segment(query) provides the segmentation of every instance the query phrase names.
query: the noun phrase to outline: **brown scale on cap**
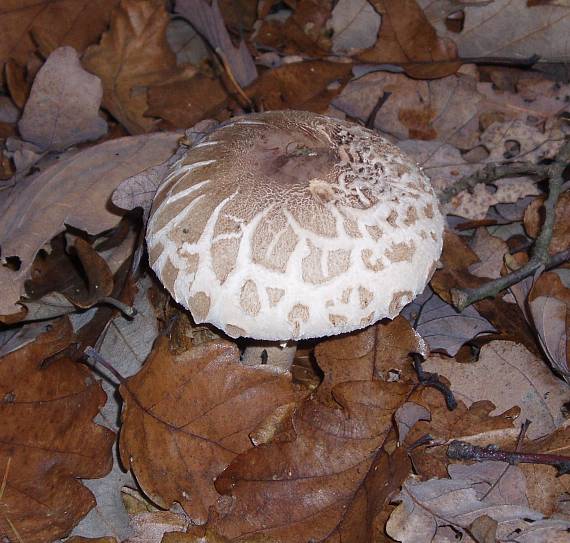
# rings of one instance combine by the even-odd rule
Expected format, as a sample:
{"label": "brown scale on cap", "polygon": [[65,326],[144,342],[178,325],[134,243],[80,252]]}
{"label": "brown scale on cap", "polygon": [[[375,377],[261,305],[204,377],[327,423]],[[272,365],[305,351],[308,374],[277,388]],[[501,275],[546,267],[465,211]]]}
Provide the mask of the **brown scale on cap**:
{"label": "brown scale on cap", "polygon": [[147,235],[151,265],[175,299],[190,309],[198,322],[211,322],[233,336],[244,335],[260,339],[293,339],[328,335],[353,330],[394,314],[424,288],[432,263],[438,259],[441,250],[443,222],[432,188],[420,169],[384,138],[358,125],[306,112],[284,111],[237,117],[218,127],[174,165],[155,198]]}

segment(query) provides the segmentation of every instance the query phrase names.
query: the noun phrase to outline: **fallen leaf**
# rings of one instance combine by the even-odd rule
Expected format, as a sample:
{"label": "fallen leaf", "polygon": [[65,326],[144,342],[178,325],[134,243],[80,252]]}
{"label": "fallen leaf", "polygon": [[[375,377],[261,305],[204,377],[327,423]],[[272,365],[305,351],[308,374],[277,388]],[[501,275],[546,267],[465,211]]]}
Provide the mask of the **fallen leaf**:
{"label": "fallen leaf", "polygon": [[77,479],[103,477],[110,470],[113,433],[92,421],[105,400],[105,394],[86,368],[67,358],[56,356],[73,341],[72,331],[68,321],[62,320],[33,342],[0,359],[0,395],[5,399],[0,406],[0,417],[3,422],[0,428],[0,464],[5,483],[1,498],[0,535],[8,540],[44,543],[66,535],[77,521],[95,505],[94,497]]}
{"label": "fallen leaf", "polygon": [[404,152],[411,156],[422,168],[424,172],[430,179],[432,185],[437,194],[441,194],[443,190],[450,187],[463,177],[471,174],[478,170],[481,166],[477,164],[468,163],[461,154],[458,148],[452,145],[444,143],[438,140],[427,141],[414,139],[408,139],[397,142],[397,146]]}
{"label": "fallen leaf", "polygon": [[[555,218],[556,216],[552,239],[549,248],[549,253],[552,255],[570,248],[570,222],[567,217],[570,217],[570,191],[565,191],[560,196],[556,205]],[[535,238],[539,236],[544,220],[544,209],[543,211],[544,198],[536,198],[527,208],[524,215],[524,224],[525,230],[530,237]]]}
{"label": "fallen leaf", "polygon": [[479,400],[491,400],[496,406],[496,413],[504,411],[515,405],[520,406],[522,418],[533,422],[528,432],[529,438],[535,438],[551,433],[565,421],[561,406],[570,399],[570,393],[564,383],[554,377],[543,361],[532,354],[521,345],[512,342],[494,341],[482,347],[478,361],[470,364],[460,364],[453,360],[434,355],[424,363],[424,369],[444,375],[450,382],[454,394],[468,405]]}
{"label": "fallen leaf", "polygon": [[506,442],[510,445],[516,441],[519,429],[514,427],[513,421],[520,415],[520,408],[514,407],[497,415],[491,415],[496,406],[488,400],[473,402],[469,407],[459,398],[455,410],[450,410],[441,391],[427,386],[416,390],[410,397],[410,401],[426,409],[431,415],[429,421],[421,420],[408,432],[407,440],[409,444],[423,443],[428,435],[435,446],[428,447],[412,447],[409,453],[412,459],[415,471],[423,479],[438,477],[446,477],[450,461],[447,455],[447,443],[456,439],[483,446],[493,443],[502,444]]}
{"label": "fallen leaf", "polygon": [[65,251],[65,241],[61,237],[50,244],[54,250],[50,254],[42,253],[37,255],[30,271],[32,279],[26,281],[25,286],[27,299],[38,300],[48,293],[55,292],[60,292],[74,305],[81,308],[88,308],[95,304],[102,297],[110,295],[113,289],[113,276],[106,262],[93,248],[88,242],[79,237],[75,239],[70,251],[80,264],[81,270]]}
{"label": "fallen leaf", "polygon": [[397,64],[403,66],[409,76],[426,79],[438,78],[455,73],[462,64],[457,58],[457,52],[454,42],[449,38],[441,39],[427,19],[415,0],[371,0],[371,4],[382,17],[382,21],[378,39],[373,48],[358,55],[359,60],[370,63],[383,64]]}
{"label": "fallen leaf", "polygon": [[534,163],[555,158],[563,144],[566,136],[561,119],[554,118],[538,125],[530,124],[521,119],[517,119],[501,122],[494,122],[485,129],[481,135],[480,141],[489,151],[488,162],[503,162],[507,160],[522,160]]}
{"label": "fallen leaf", "polygon": [[[436,271],[430,283],[431,288],[447,303],[451,303],[450,288],[476,288],[489,281],[470,274],[466,269],[471,265],[477,262],[478,258],[461,237],[447,230],[444,235],[444,245],[441,257],[442,267]],[[480,314],[495,327],[500,338],[519,342],[537,356],[542,355],[534,334],[527,322],[524,315],[516,304],[508,303],[496,295],[494,298],[488,298],[475,303],[475,307]]]}
{"label": "fallen leaf", "polygon": [[103,34],[100,44],[89,47],[83,56],[82,63],[86,69],[100,78],[103,84],[103,106],[132,134],[148,132],[155,126],[156,121],[144,116],[147,106],[146,87],[162,83],[177,74],[176,55],[169,49],[166,37],[166,29],[170,19],[162,0],[122,0],[112,13],[110,30]]}
{"label": "fallen leaf", "polygon": [[167,28],[167,39],[170,49],[175,53],[178,66],[186,65],[190,64],[195,66],[199,65],[210,57],[210,53],[206,44],[202,38],[190,24],[185,20],[181,18],[172,19]]}
{"label": "fallen leaf", "polygon": [[416,382],[416,375],[411,363],[410,353],[417,353],[426,358],[429,352],[424,340],[401,315],[391,321],[378,323],[357,333],[342,337],[326,339],[320,342],[315,349],[315,355],[324,374],[323,379],[317,391],[320,400],[326,403],[330,403],[334,386],[342,382],[379,380],[388,381]]}
{"label": "fallen leaf", "polygon": [[[258,103],[268,110],[293,109],[307,110],[321,113],[325,111],[333,96],[340,92],[342,86],[350,74],[351,64],[317,60],[313,61],[299,62],[284,65],[273,70],[265,72],[245,91],[254,102]],[[337,83],[341,85],[330,90],[329,85]]]}
{"label": "fallen leaf", "polygon": [[[129,377],[139,371],[144,361],[151,352],[152,345],[158,333],[158,324],[148,297],[148,290],[151,283],[149,278],[145,277],[137,283],[138,291],[132,305],[136,311],[135,317],[127,319],[121,314],[116,314],[109,322],[100,338],[99,352],[104,359],[113,362],[113,366],[124,378]],[[113,447],[113,468],[105,477],[83,483],[93,492],[97,502],[96,507],[91,510],[72,531],[72,535],[96,536],[113,535],[122,542],[131,535],[130,519],[123,503],[121,490],[123,486],[136,487],[136,483],[131,473],[124,470],[118,460],[117,447]],[[109,378],[102,381],[102,386],[107,395],[107,402],[101,409],[96,421],[118,433],[120,417],[120,400],[117,393],[116,377],[108,374],[104,368],[97,366],[99,371],[106,374]]]}
{"label": "fallen leaf", "polygon": [[526,177],[516,177],[510,178],[500,179],[494,182],[495,190],[484,183],[477,184],[471,192],[463,191],[453,198],[446,207],[445,211],[447,213],[475,220],[479,220],[484,219],[489,208],[494,205],[501,203],[513,203],[525,197],[542,194],[536,185],[536,182]]}
{"label": "fallen leaf", "polygon": [[349,115],[365,122],[380,97],[389,92],[389,96],[375,117],[374,128],[399,139],[441,140],[443,142],[469,148],[477,143],[477,135],[469,125],[472,120],[477,119],[480,111],[482,97],[477,91],[475,78],[465,75],[455,75],[433,80],[423,80],[411,79],[405,75],[385,72],[373,72],[352,81],[347,85],[338,97],[333,100],[333,105]]}
{"label": "fallen leaf", "polygon": [[55,48],[65,45],[70,46],[81,52],[90,44],[96,42],[109,23],[110,13],[117,0],[81,0],[55,3],[49,0],[24,0],[5,0],[0,13],[0,72],[7,58],[13,58],[22,65],[26,64],[31,53],[37,49],[37,43],[49,41],[52,50],[42,51],[47,55]]}
{"label": "fallen leaf", "polygon": [[[558,475],[556,467],[543,464],[520,464],[519,467],[524,474],[528,483],[526,492],[530,506],[547,516],[563,512],[563,505],[570,493],[570,475]],[[525,453],[537,453],[570,456],[570,425],[567,420],[562,426],[544,438],[529,442],[524,442],[522,449]]]}
{"label": "fallen leaf", "polygon": [[484,461],[472,464],[452,463],[448,466],[448,473],[452,479],[459,479],[470,482],[477,498],[484,501],[490,505],[498,505],[505,504],[529,507],[529,503],[526,495],[527,483],[524,475],[519,466],[511,466],[505,462],[491,461]]}
{"label": "fallen leaf", "polygon": [[[393,413],[404,401],[410,389],[408,385],[378,381],[352,381],[338,384],[333,388],[337,406],[327,406],[314,398],[305,400],[295,412],[291,421],[293,431],[267,445],[250,450],[238,456],[215,482],[218,491],[233,498],[223,503],[211,521],[212,525],[219,534],[232,540],[247,541],[253,536],[285,542],[320,540],[329,538],[353,541],[373,540],[373,518],[383,507],[389,496],[383,493],[383,488],[407,473],[407,457],[403,454],[403,469],[393,473],[378,466],[384,454],[381,448],[389,432]],[[377,494],[383,494],[379,500]]]}
{"label": "fallen leaf", "polygon": [[288,377],[259,367],[247,367],[239,363],[239,351],[233,343],[218,340],[203,344],[177,356],[170,354],[167,340],[161,338],[140,372],[120,388],[125,403],[120,440],[120,454],[124,465],[130,467],[144,491],[156,503],[167,509],[174,501],[178,501],[193,520],[200,523],[206,521],[208,508],[218,499],[212,483],[236,455],[252,447],[249,434],[279,406],[294,401],[297,397]]}
{"label": "fallen leaf", "polygon": [[[520,59],[528,58],[537,55],[546,61],[555,62],[568,55],[567,43],[568,23],[570,12],[568,5],[552,5],[544,4],[534,7],[528,7],[524,1],[514,2],[510,0],[478,1],[458,5],[454,0],[418,0],[419,5],[424,8],[427,19],[433,24],[440,36],[454,39],[462,58],[477,57],[502,57]],[[459,32],[451,32],[445,25],[448,14],[461,10],[464,15],[463,29]]]}
{"label": "fallen leaf", "polygon": [[167,533],[174,533],[181,532],[189,525],[189,520],[182,515],[167,511],[159,511],[155,512],[147,512],[139,513],[133,516],[131,522],[134,531],[133,535],[126,539],[125,543],[161,543],[163,536]]}
{"label": "fallen leaf", "polygon": [[[471,485],[471,481],[457,478],[449,479],[433,479],[423,483],[411,477],[404,485],[398,499],[401,503],[392,514],[386,526],[387,533],[396,540],[405,543],[415,543],[419,541],[452,541],[459,533],[462,541],[474,542],[466,529],[479,517],[486,515],[497,521],[497,541],[522,542],[537,541],[562,541],[570,527],[570,523],[565,521],[543,520],[543,515],[525,506],[501,502],[497,504],[490,503],[485,497],[479,498]],[[540,524],[540,536],[546,539],[530,539],[529,534],[537,530],[537,524]],[[470,468],[477,469],[478,465]]]}
{"label": "fallen leaf", "polygon": [[208,42],[215,51],[223,55],[223,61],[227,63],[234,77],[240,86],[245,87],[257,78],[257,71],[250,53],[244,41],[240,41],[238,47],[234,47],[227,30],[217,0],[212,0],[211,4],[204,0],[176,0],[176,12],[190,22],[193,26]]}
{"label": "fallen leaf", "polygon": [[66,543],[118,543],[116,538],[112,537],[103,537],[93,538],[78,536],[74,536],[66,539]]}
{"label": "fallen leaf", "polygon": [[292,12],[283,8],[269,18],[265,14],[260,26],[255,33],[255,42],[257,46],[292,56],[299,60],[309,58],[322,58],[330,52],[331,44],[327,24],[330,18],[333,5],[332,0],[298,0],[292,7]]}
{"label": "fallen leaf", "polygon": [[413,387],[411,380],[407,382],[403,375],[397,383],[379,370],[388,366],[388,360],[393,353],[392,367],[409,366],[408,357],[410,352],[425,352],[425,347],[421,339],[402,318],[387,325],[379,325],[339,338],[328,339],[318,345],[315,352],[317,360],[325,375],[322,384],[313,395],[297,405],[271,442],[238,455],[216,481],[216,489],[223,495],[208,523],[219,537],[240,541],[250,541],[252,537],[291,542],[328,539],[355,542],[371,540],[383,541],[383,523],[376,520],[411,468],[406,450],[397,444],[397,437],[392,427],[392,418],[397,408],[404,404]]}
{"label": "fallen leaf", "polygon": [[148,108],[145,113],[146,115],[163,119],[167,122],[169,128],[187,128],[204,119],[214,117],[227,106],[228,94],[219,79],[199,74],[190,79],[157,86],[151,86],[148,91]]}
{"label": "fallen leaf", "polygon": [[564,285],[557,274],[553,272],[547,272],[541,274],[532,287],[528,300],[530,315],[538,334],[540,343],[548,359],[556,370],[568,381],[570,380],[570,337],[568,333],[570,322],[570,289]]}
{"label": "fallen leaf", "polygon": [[[23,285],[28,276],[34,257],[39,249],[68,225],[95,234],[109,229],[117,225],[121,217],[120,213],[108,205],[109,197],[118,184],[125,179],[163,162],[173,154],[177,145],[178,133],[158,134],[112,140],[87,149],[54,163],[35,177],[29,176],[24,183],[19,183],[4,203],[0,219],[0,245],[4,262],[9,257],[18,257],[20,265],[16,272],[5,265],[0,266],[0,281],[2,296],[0,316],[18,312],[21,308],[16,304],[23,293]],[[89,204],[85,205],[85,196],[89,194]]]}
{"label": "fallen leaf", "polygon": [[442,352],[454,357],[461,347],[467,342],[485,332],[494,332],[495,328],[471,306],[460,312],[443,300],[428,286],[421,295],[403,309],[402,315],[407,318],[420,335],[429,345],[431,351]]}
{"label": "fallen leaf", "polygon": [[80,64],[77,52],[72,47],[63,47],[55,50],[48,58],[36,76],[31,92],[18,125],[22,138],[38,146],[43,151],[61,151],[72,145],[86,141],[96,140],[107,132],[107,123],[98,113],[103,92],[100,79],[84,71]]}
{"label": "fallen leaf", "polygon": [[469,266],[468,271],[475,276],[495,279],[500,277],[505,253],[508,253],[508,247],[506,242],[497,237],[490,235],[487,229],[483,227],[477,229],[470,248],[472,248],[479,258],[479,262]]}
{"label": "fallen leaf", "polygon": [[339,0],[332,11],[332,15],[327,24],[328,27],[333,31],[332,42],[332,52],[339,54],[347,53],[349,54],[353,53],[357,50],[372,47],[376,41],[381,21],[381,17],[367,0]]}

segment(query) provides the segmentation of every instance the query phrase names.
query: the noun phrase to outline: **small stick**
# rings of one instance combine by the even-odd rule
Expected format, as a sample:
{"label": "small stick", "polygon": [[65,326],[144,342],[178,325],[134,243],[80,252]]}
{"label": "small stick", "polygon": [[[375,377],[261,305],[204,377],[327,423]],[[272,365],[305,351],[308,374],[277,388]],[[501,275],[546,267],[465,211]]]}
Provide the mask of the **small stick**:
{"label": "small stick", "polygon": [[490,460],[506,462],[512,465],[523,463],[553,465],[558,471],[558,475],[562,475],[570,473],[570,457],[566,456],[547,454],[514,452],[502,450],[495,446],[491,445],[484,447],[477,446],[464,441],[454,440],[448,445],[447,456],[452,459],[461,460],[473,460],[479,462]]}
{"label": "small stick", "polygon": [[503,290],[527,277],[533,275],[541,266],[552,267],[567,260],[569,255],[569,251],[563,251],[550,258],[549,247],[552,239],[556,217],[556,205],[562,191],[562,187],[564,182],[563,173],[570,162],[570,139],[562,147],[555,162],[546,169],[547,175],[550,179],[548,196],[544,202],[545,218],[541,231],[534,243],[529,261],[519,269],[502,277],[484,284],[480,287],[469,289],[451,289],[452,304],[460,311],[472,304],[485,298],[494,296]]}
{"label": "small stick", "polygon": [[480,183],[490,184],[500,179],[508,177],[517,177],[525,175],[530,175],[542,177],[546,176],[547,167],[533,164],[529,162],[514,162],[505,164],[487,164],[481,169],[469,175],[464,176],[451,186],[443,190],[438,196],[440,202],[444,204],[452,200],[456,195],[465,190],[470,190]]}
{"label": "small stick", "polygon": [[109,371],[112,375],[116,377],[120,384],[125,384],[126,380],[120,373],[120,372],[113,367],[99,352],[92,347],[88,346],[84,351],[84,353],[89,359],[93,360],[94,364],[99,364]]}
{"label": "small stick", "polygon": [[366,128],[373,129],[375,125],[377,115],[379,111],[386,102],[390,97],[392,93],[390,92],[384,92],[378,99],[376,103],[366,121],[365,126]]}
{"label": "small stick", "polygon": [[441,392],[445,399],[448,410],[454,410],[457,406],[457,402],[451,390],[443,383],[439,379],[439,375],[434,373],[425,372],[422,365],[422,360],[420,355],[414,353],[412,356],[414,364],[414,368],[418,376],[420,385],[431,387]]}

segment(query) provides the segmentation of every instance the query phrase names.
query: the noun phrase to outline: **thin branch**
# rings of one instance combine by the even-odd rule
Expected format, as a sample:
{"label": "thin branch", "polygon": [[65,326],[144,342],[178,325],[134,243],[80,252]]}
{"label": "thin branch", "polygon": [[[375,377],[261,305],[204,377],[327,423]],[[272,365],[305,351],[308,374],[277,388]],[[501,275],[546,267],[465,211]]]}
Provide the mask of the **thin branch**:
{"label": "thin branch", "polygon": [[443,204],[448,203],[454,197],[461,192],[465,190],[471,190],[477,185],[481,183],[490,184],[499,179],[510,177],[515,177],[529,175],[545,177],[547,170],[546,166],[537,165],[527,162],[512,162],[504,164],[488,164],[481,169],[472,174],[463,177],[451,186],[443,190],[439,195],[439,201]]}
{"label": "thin branch", "polygon": [[551,257],[549,253],[549,247],[552,239],[556,217],[556,206],[564,184],[563,173],[570,162],[570,141],[569,139],[561,149],[554,163],[546,167],[545,173],[549,180],[549,191],[548,196],[544,203],[545,215],[545,220],[539,235],[534,243],[529,261],[519,269],[495,280],[484,284],[478,288],[464,289],[451,289],[452,304],[461,312],[471,304],[489,297],[493,297],[503,290],[534,274],[540,267],[551,268],[568,260],[569,254],[568,250],[559,253]]}
{"label": "thin branch", "polygon": [[533,453],[528,453],[505,451],[493,445],[482,447],[463,441],[455,440],[448,445],[447,456],[452,459],[461,460],[473,460],[479,462],[490,460],[506,462],[512,465],[520,463],[540,464],[551,465],[557,468],[559,475],[570,473],[570,457],[558,455]]}

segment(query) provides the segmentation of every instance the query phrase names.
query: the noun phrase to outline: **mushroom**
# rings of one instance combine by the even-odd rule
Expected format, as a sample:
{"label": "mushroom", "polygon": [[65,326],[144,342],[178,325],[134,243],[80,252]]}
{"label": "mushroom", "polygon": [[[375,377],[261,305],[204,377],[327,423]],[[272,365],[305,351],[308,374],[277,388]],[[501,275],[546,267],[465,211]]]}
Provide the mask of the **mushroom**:
{"label": "mushroom", "polygon": [[174,299],[190,310],[196,323],[209,322],[233,338],[242,337],[282,342],[346,333],[398,315],[402,307],[422,291],[432,275],[442,249],[443,220],[434,191],[422,170],[396,147],[377,134],[356,124],[302,111],[275,111],[236,117],[220,125],[174,164],[155,196],[148,226],[147,241],[151,266]]}

